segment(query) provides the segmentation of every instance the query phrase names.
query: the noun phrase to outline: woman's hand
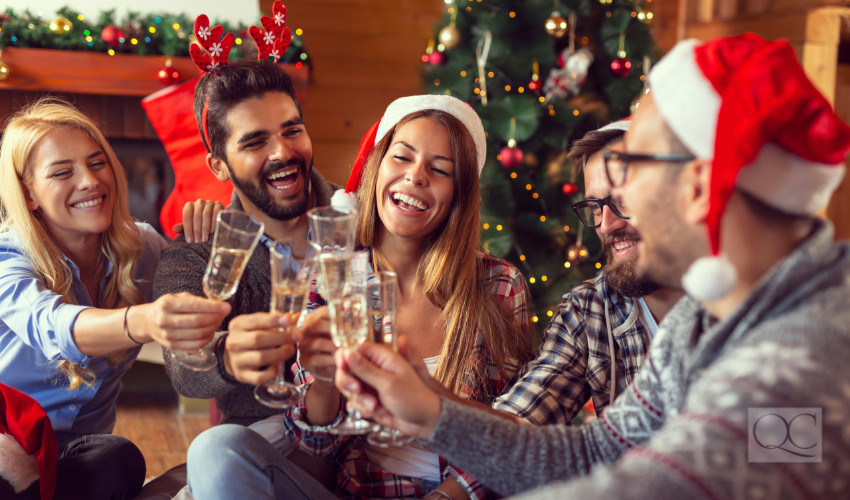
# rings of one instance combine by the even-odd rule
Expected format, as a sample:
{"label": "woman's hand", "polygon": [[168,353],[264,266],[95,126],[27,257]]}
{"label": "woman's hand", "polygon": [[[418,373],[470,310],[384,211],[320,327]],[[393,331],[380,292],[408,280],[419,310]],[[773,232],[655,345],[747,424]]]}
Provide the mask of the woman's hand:
{"label": "woman's hand", "polygon": [[300,362],[303,368],[310,372],[314,377],[318,376],[317,383],[332,383],[332,378],[336,367],[333,354],[336,350],[336,345],[331,341],[329,314],[327,306],[323,306],[310,313],[305,319],[303,326],[299,329],[302,337],[298,347],[300,354]]}
{"label": "woman's hand", "polygon": [[350,409],[360,410],[365,418],[372,418],[383,425],[397,429],[407,435],[422,439],[426,439],[431,436],[439,420],[441,408],[440,396],[429,386],[430,382],[423,380],[424,375],[421,369],[413,367],[404,356],[383,345],[367,343],[362,345],[355,351],[340,351],[336,353],[337,365],[335,380],[336,385],[343,394],[358,396],[349,398]]}
{"label": "woman's hand", "polygon": [[183,233],[187,243],[202,242],[207,241],[208,236],[214,231],[217,214],[225,208],[220,202],[199,199],[194,202],[187,202],[183,208],[183,222],[174,225],[173,232],[178,233]]}
{"label": "woman's hand", "polygon": [[295,343],[301,339],[300,332],[287,328],[290,324],[290,317],[274,313],[259,312],[257,313],[240,315],[231,320],[228,327],[229,332],[225,341],[224,357],[223,361],[225,369],[230,376],[241,382],[252,385],[260,385],[270,381],[276,376],[280,363],[292,357],[295,353]]}
{"label": "woman's hand", "polygon": [[301,366],[315,377],[315,381],[308,387],[305,399],[306,411],[306,420],[312,425],[327,425],[334,421],[339,413],[340,405],[339,393],[333,383],[333,374],[336,368],[333,354],[337,349],[331,339],[328,307],[320,307],[307,316],[301,330],[302,338],[298,346]]}
{"label": "woman's hand", "polygon": [[231,309],[230,304],[196,296],[186,292],[170,294],[159,297],[155,302],[131,307],[127,314],[127,327],[129,334],[140,342],[154,341],[170,349],[192,350],[201,348],[212,339],[218,327]]}

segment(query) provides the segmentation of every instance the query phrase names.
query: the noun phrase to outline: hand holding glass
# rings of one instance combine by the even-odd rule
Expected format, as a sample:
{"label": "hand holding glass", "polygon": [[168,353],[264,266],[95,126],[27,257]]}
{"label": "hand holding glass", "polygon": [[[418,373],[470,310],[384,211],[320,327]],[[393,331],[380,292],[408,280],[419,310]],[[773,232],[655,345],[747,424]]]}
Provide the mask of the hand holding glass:
{"label": "hand holding glass", "polygon": [[[211,299],[221,301],[229,299],[235,292],[248,261],[263,231],[263,224],[255,221],[242,211],[226,210],[218,213],[210,258],[203,279],[203,289],[206,296]],[[173,350],[172,354],[182,366],[195,371],[209,371],[217,365],[213,349],[215,341],[213,340],[202,348],[195,351]]]}

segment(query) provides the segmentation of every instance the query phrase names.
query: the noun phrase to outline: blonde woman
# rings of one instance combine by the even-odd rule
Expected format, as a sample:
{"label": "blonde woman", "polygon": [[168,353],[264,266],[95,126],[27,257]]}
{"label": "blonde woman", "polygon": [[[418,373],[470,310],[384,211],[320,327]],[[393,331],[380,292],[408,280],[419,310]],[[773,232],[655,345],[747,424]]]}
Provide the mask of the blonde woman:
{"label": "blonde woman", "polygon": [[170,348],[192,349],[207,342],[230,306],[191,296],[168,296],[149,304],[151,280],[165,242],[149,225],[134,223],[128,211],[125,174],[110,146],[92,121],[68,103],[55,99],[43,99],[19,111],[7,124],[0,149],[0,301],[0,381],[33,397],[45,410],[56,432],[60,455],[55,498],[130,498],[139,491],[145,476],[144,457],[130,441],[109,434],[115,423],[115,403],[121,378],[145,342],[155,341]]}
{"label": "blonde woman", "polygon": [[[396,272],[399,279],[398,330],[409,338],[411,350],[423,358],[437,381],[457,395],[488,404],[501,393],[512,374],[532,357],[532,340],[528,321],[525,284],[520,273],[513,266],[479,250],[480,205],[478,177],[486,156],[485,134],[479,118],[470,106],[451,96],[410,96],[394,101],[364,139],[347,188],[360,200],[357,232],[358,244],[371,249],[373,268]],[[437,498],[482,498],[488,493],[461,473],[448,467],[436,454],[416,445],[385,449],[372,448],[362,436],[335,436],[325,431],[340,418],[341,397],[332,383],[311,377],[334,363],[325,307],[310,315],[300,347],[295,379],[308,384],[303,404],[287,413],[286,430],[292,442],[306,452],[332,456],[338,464],[335,489],[329,489],[290,464],[249,430],[230,427],[213,428],[193,443],[189,453],[189,483],[193,493],[202,498],[227,498],[228,492],[249,491],[252,498],[387,498],[431,496]],[[236,460],[219,460],[225,447]],[[321,297],[313,296],[314,305],[322,305]],[[214,482],[202,478],[221,477],[224,481]],[[246,371],[245,378],[258,376]]]}

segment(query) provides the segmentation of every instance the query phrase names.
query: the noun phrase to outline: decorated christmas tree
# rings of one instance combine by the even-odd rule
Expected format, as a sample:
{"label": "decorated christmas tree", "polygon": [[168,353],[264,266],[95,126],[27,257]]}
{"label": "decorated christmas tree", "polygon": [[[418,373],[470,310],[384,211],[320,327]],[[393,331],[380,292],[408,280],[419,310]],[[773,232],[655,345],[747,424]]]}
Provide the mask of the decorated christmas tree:
{"label": "decorated christmas tree", "polygon": [[427,92],[437,94],[449,93],[470,103],[481,116],[488,138],[488,159],[482,174],[482,246],[489,252],[512,262],[525,274],[535,307],[532,320],[542,328],[556,309],[562,295],[580,281],[592,277],[604,262],[601,246],[591,229],[583,228],[570,206],[583,198],[582,185],[566,155],[570,145],[587,131],[629,115],[632,101],[643,91],[652,43],[648,24],[653,17],[647,0],[591,0],[446,0],[447,10],[422,58]]}

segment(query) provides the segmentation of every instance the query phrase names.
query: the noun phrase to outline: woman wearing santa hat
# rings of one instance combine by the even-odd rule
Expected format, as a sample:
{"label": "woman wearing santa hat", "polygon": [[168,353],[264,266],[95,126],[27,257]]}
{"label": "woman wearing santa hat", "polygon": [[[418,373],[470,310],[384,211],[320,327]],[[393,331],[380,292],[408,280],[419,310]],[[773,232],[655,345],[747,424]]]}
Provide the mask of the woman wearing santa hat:
{"label": "woman wearing santa hat", "polygon": [[0,381],[34,398],[44,409],[54,428],[60,449],[55,498],[130,498],[141,488],[145,475],[145,461],[138,449],[126,439],[110,435],[115,422],[115,404],[121,377],[137,355],[142,344],[152,341],[175,348],[199,348],[213,333],[230,306],[191,296],[169,296],[149,304],[152,279],[164,241],[148,224],[135,224],[129,215],[125,174],[114,153],[93,122],[67,102],[49,98],[38,101],[17,113],[6,126],[0,150],[0,176],[3,188],[0,199]]}
{"label": "woman wearing santa hat", "polygon": [[[332,204],[339,209],[358,209],[357,243],[370,250],[374,270],[396,272],[399,283],[397,329],[409,339],[409,350],[422,358],[437,382],[458,396],[488,404],[503,391],[508,380],[533,354],[523,277],[515,267],[480,250],[479,241],[480,216],[479,175],[486,157],[486,140],[481,120],[469,105],[451,96],[422,95],[396,99],[363,139],[345,193],[338,192]],[[415,444],[390,448],[371,447],[363,436],[336,436],[326,431],[337,422],[341,409],[340,395],[331,382],[311,377],[334,364],[326,309],[322,307],[309,316],[296,367],[309,384],[301,405],[289,412],[285,431],[306,452],[332,456],[338,464],[336,492],[331,492],[271,451],[259,461],[263,440],[238,427],[212,429],[195,441],[189,451],[189,484],[194,495],[224,497],[238,476],[249,482],[253,498],[335,498],[334,493],[347,497],[382,498],[415,497],[453,498],[483,497],[487,492],[462,472],[453,470],[432,451]],[[232,447],[238,463],[209,460],[201,468],[193,468],[193,457],[210,456],[223,445]],[[211,484],[210,477],[226,477],[229,485]],[[221,467],[222,475],[211,473],[207,466]],[[195,470],[205,476],[193,482]],[[274,468],[262,467],[269,459]]]}

